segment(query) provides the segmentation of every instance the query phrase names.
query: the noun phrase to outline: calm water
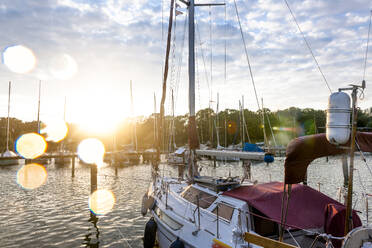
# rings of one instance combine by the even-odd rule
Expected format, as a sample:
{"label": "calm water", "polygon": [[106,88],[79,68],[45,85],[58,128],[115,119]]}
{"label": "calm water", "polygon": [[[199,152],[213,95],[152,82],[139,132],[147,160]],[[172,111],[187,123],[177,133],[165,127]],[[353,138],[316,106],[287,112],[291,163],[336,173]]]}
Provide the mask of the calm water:
{"label": "calm water", "polygon": [[[76,165],[75,178],[71,178],[71,167],[67,165],[63,167],[52,165],[46,165],[48,175],[46,183],[42,186],[33,190],[26,190],[16,183],[17,171],[22,166],[0,167],[0,237],[1,247],[142,247],[143,230],[148,217],[142,217],[140,212],[141,200],[150,183],[150,165],[141,165],[119,168],[117,178],[112,167],[100,168],[98,173],[98,188],[111,190],[117,199],[112,211],[96,219],[91,216],[88,205],[88,199],[90,191],[90,168],[86,165]],[[309,168],[308,180],[311,187],[318,188],[320,182],[320,190],[335,199],[338,187],[344,183],[339,159],[332,159],[328,162],[324,159],[320,159],[312,163]],[[361,197],[362,187],[358,178],[359,173],[363,179],[364,187],[368,193],[372,193],[372,178],[362,161],[356,157],[355,190],[356,209],[365,212],[365,203]],[[253,178],[263,182],[274,180],[283,180],[283,159],[279,158],[271,165],[255,164],[252,169]],[[242,175],[241,165],[237,163],[218,164],[216,170],[208,160],[201,163],[203,175]],[[161,165],[162,173],[166,175],[177,175],[176,168]],[[368,157],[368,164],[372,164],[372,159]],[[365,213],[362,217],[365,221]]]}

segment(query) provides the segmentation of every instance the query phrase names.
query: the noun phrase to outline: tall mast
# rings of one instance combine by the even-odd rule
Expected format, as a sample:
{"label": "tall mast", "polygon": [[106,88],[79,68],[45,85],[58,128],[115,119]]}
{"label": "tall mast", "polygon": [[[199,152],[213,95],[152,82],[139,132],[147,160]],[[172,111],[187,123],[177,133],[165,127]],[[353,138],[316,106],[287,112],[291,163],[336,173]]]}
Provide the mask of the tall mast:
{"label": "tall mast", "polygon": [[[133,119],[134,117],[134,108],[133,99],[132,84],[132,80],[130,80],[130,91],[131,107],[131,113]],[[132,142],[133,142],[135,146],[135,150],[137,151],[137,143],[136,126],[136,121],[133,126],[135,127],[133,127],[133,131]]]}
{"label": "tall mast", "polygon": [[172,150],[176,147],[175,138],[175,134],[174,117],[175,117],[174,110],[174,101],[173,88],[172,90],[172,115],[171,132],[171,138],[172,138],[171,142],[172,144],[171,151],[174,151]]}
{"label": "tall mast", "polygon": [[159,124],[158,128],[157,145],[157,162],[155,165],[155,171],[159,170],[158,169],[158,164],[157,164],[160,160],[160,152],[161,146],[163,139],[163,135],[162,131],[163,127],[164,107],[165,100],[166,96],[166,84],[168,76],[169,55],[171,47],[171,36],[172,32],[173,20],[174,0],[171,0],[170,10],[169,17],[168,34],[167,41],[166,54],[165,59],[162,89],[162,95],[160,105]]}
{"label": "tall mast", "polygon": [[66,122],[66,110],[67,100],[65,95],[64,102],[64,122]]}
{"label": "tall mast", "polygon": [[190,152],[189,165],[189,175],[192,182],[195,174],[197,173],[196,154],[195,149],[199,147],[199,144],[196,127],[195,112],[195,33],[194,16],[194,12],[195,6],[202,6],[225,5],[223,4],[195,4],[193,0],[189,0],[188,2],[182,1],[188,5],[189,17],[189,59],[188,63],[189,85],[189,133],[188,140]]}
{"label": "tall mast", "polygon": [[10,119],[10,101],[11,85],[11,81],[9,81],[8,94],[8,110],[7,123],[6,144],[6,149],[8,152],[9,148],[9,136],[10,122],[9,117]]}
{"label": "tall mast", "polygon": [[261,98],[262,104],[262,123],[263,127],[264,143],[265,148],[267,145],[267,138],[265,128],[265,115],[264,111],[263,98]]}
{"label": "tall mast", "polygon": [[219,132],[219,123],[218,119],[219,109],[219,93],[217,93],[217,103],[216,114],[215,125],[216,131],[217,145],[217,149],[220,145]]}
{"label": "tall mast", "polygon": [[188,64],[189,70],[189,131],[188,140],[190,152],[189,155],[189,176],[192,182],[194,181],[194,177],[198,171],[197,167],[196,158],[196,154],[195,149],[199,147],[198,137],[196,131],[195,108],[195,50],[194,52],[195,46],[195,39],[194,34],[195,36],[194,23],[194,0],[189,0],[189,60],[189,66]]}
{"label": "tall mast", "polygon": [[157,124],[156,109],[156,96],[154,91],[154,146],[156,146],[157,140]]}
{"label": "tall mast", "polygon": [[245,129],[246,125],[245,124],[244,109],[244,96],[242,96],[241,115],[242,113],[242,128],[243,126],[242,131],[242,149],[244,148],[245,140]]}
{"label": "tall mast", "polygon": [[39,80],[39,89],[38,102],[38,106],[37,121],[37,133],[40,134],[40,105],[41,89],[41,80]]}

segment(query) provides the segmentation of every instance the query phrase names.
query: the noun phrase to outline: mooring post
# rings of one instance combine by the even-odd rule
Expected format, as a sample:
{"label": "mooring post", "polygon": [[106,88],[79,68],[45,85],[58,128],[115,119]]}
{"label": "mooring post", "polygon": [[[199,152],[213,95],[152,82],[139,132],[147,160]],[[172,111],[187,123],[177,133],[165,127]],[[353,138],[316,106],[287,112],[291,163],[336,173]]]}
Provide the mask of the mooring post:
{"label": "mooring post", "polygon": [[75,156],[73,156],[72,159],[72,167],[71,167],[72,169],[71,174],[72,172],[71,176],[74,177],[75,177]]}
{"label": "mooring post", "polygon": [[213,157],[213,163],[215,169],[216,167],[216,157]]}
{"label": "mooring post", "polygon": [[92,164],[91,167],[91,193],[95,192],[97,189],[97,166],[96,164]]}

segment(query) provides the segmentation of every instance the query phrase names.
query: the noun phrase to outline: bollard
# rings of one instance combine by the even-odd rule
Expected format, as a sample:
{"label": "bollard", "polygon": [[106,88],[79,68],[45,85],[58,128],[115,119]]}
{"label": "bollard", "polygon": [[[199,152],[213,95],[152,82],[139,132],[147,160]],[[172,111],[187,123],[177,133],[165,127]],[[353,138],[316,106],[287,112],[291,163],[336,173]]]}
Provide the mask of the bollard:
{"label": "bollard", "polygon": [[71,173],[73,173],[71,175],[73,179],[75,176],[75,157],[72,157],[72,169]]}
{"label": "bollard", "polygon": [[91,167],[91,193],[95,192],[97,189],[97,166],[96,164],[92,164]]}

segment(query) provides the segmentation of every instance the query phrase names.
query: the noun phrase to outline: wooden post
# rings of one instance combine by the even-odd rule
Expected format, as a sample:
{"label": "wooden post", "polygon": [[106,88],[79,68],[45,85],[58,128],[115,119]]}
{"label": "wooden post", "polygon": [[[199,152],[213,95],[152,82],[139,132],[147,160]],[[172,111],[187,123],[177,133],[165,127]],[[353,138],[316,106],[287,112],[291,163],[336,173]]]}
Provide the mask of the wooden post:
{"label": "wooden post", "polygon": [[298,247],[288,244],[275,240],[255,234],[247,232],[244,235],[244,239],[246,242],[261,246],[267,248],[296,248]]}
{"label": "wooden post", "polygon": [[95,192],[97,189],[97,165],[95,164],[91,164],[91,193]]}
{"label": "wooden post", "polygon": [[216,167],[216,157],[213,157],[213,165],[215,169]]}
{"label": "wooden post", "polygon": [[368,200],[368,196],[367,194],[365,198],[366,202],[365,201],[366,209],[366,224],[368,227],[369,221],[369,211]]}
{"label": "wooden post", "polygon": [[75,158],[73,155],[72,160],[72,168],[71,166],[72,171],[71,172],[72,174],[71,175],[73,179],[75,176]]}
{"label": "wooden post", "polygon": [[349,175],[348,188],[347,202],[346,209],[346,218],[344,231],[344,235],[347,235],[348,232],[351,231],[353,225],[352,216],[352,204],[353,182],[354,163],[355,141],[356,134],[357,120],[357,109],[356,105],[357,97],[357,89],[358,88],[354,87],[352,93],[352,129],[351,133],[350,152],[350,157],[349,172],[348,177]]}

